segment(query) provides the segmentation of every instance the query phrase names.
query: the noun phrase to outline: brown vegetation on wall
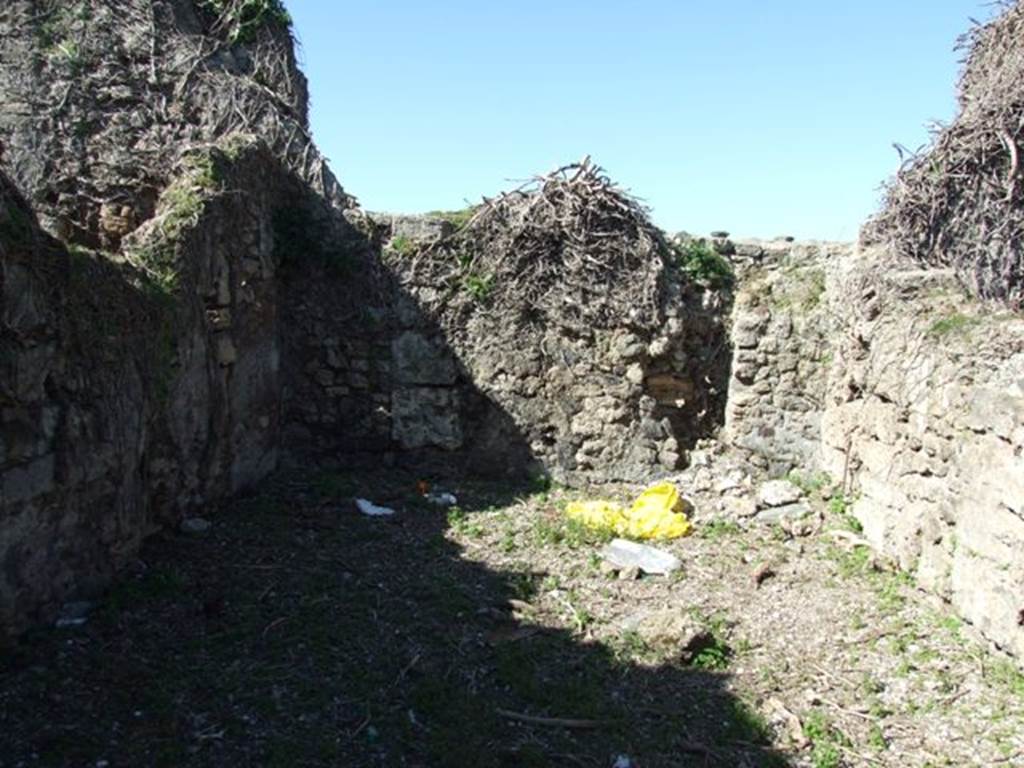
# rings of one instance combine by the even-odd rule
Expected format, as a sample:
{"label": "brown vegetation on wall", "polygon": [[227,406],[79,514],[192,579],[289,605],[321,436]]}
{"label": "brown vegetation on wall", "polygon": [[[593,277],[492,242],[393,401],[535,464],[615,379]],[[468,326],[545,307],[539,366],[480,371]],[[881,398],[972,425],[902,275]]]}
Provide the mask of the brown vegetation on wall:
{"label": "brown vegetation on wall", "polygon": [[968,52],[959,86],[960,112],[952,123],[937,132],[932,144],[925,152],[910,156],[888,186],[883,211],[866,225],[863,235],[866,241],[889,245],[897,255],[925,265],[954,268],[963,286],[980,298],[1000,301],[1018,310],[1024,306],[1024,182],[1021,178],[1024,149],[1024,3],[1013,1],[995,21],[973,28],[959,43]]}

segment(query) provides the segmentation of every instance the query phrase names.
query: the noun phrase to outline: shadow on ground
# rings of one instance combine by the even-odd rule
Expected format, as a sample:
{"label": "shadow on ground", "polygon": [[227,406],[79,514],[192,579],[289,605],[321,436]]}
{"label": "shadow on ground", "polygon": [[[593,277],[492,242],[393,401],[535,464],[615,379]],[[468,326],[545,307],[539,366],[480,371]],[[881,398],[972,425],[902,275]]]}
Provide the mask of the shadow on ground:
{"label": "shadow on ground", "polygon": [[[764,723],[729,694],[726,675],[673,665],[649,667],[636,663],[627,648],[585,642],[573,631],[533,626],[522,615],[545,576],[525,569],[496,573],[467,560],[444,535],[453,515],[423,504],[414,491],[416,477],[394,471],[369,475],[279,475],[253,494],[211,514],[215,526],[202,537],[163,533],[146,544],[136,572],[108,594],[83,628],[37,631],[6,652],[0,676],[0,765],[217,766],[610,766],[622,754],[639,766],[762,766],[787,764],[766,746]],[[510,502],[509,488],[461,486],[464,513]],[[350,500],[358,494],[400,509],[392,519],[358,516]],[[568,728],[527,717],[582,719]]]}

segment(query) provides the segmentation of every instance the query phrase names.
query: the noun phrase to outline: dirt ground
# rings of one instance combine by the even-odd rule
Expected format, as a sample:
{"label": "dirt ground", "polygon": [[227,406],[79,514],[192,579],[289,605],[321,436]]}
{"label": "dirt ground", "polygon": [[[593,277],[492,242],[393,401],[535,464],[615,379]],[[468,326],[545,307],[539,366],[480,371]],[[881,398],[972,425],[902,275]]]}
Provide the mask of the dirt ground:
{"label": "dirt ground", "polygon": [[[607,568],[597,554],[606,537],[565,521],[564,503],[580,494],[537,485],[521,489],[431,480],[459,497],[457,509],[432,507],[417,494],[417,477],[394,470],[365,474],[281,474],[249,496],[205,513],[213,527],[203,534],[164,533],[148,542],[132,572],[99,601],[83,626],[38,630],[4,651],[0,665],[0,766],[65,766],[660,766],[1024,766],[1024,676],[1010,660],[989,649],[940,604],[931,602],[859,545],[846,517],[822,508],[813,534],[795,539],[778,527],[713,519],[710,500],[695,497],[694,534],[661,545],[685,563],[676,575],[628,578]],[[393,517],[368,518],[355,511],[355,496],[395,507]],[[603,489],[601,497],[627,500],[636,489]]]}

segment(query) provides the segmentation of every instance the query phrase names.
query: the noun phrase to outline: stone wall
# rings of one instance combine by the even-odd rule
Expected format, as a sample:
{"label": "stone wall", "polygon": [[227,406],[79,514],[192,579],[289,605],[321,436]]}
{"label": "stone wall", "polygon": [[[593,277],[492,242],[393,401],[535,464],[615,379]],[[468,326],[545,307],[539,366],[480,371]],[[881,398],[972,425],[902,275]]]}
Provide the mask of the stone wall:
{"label": "stone wall", "polygon": [[0,625],[13,631],[50,616],[68,595],[93,595],[134,554],[142,538],[163,525],[176,524],[188,511],[235,492],[266,475],[277,464],[281,413],[277,291],[271,232],[272,203],[285,183],[275,159],[257,144],[235,145],[233,160],[217,152],[205,156],[210,163],[187,166],[156,205],[154,219],[134,235],[124,259],[59,243],[38,229],[30,208],[4,177],[0,177],[2,289],[0,479]]}
{"label": "stone wall", "polygon": [[305,183],[341,209],[349,204],[308,133],[306,80],[297,66],[290,31],[272,19],[251,28],[243,41],[231,41],[230,28],[207,4],[190,0],[4,0],[0,10],[0,102],[0,143],[6,172],[29,201],[46,230],[66,241],[116,252],[121,239],[151,217],[158,197],[169,182],[177,163],[190,148],[214,142],[233,131],[256,134]]}
{"label": "stone wall", "polygon": [[732,318],[733,365],[722,441],[751,465],[774,477],[792,470],[827,473],[843,494],[869,543],[915,577],[921,587],[951,602],[958,612],[1003,648],[1024,657],[1024,459],[1024,319],[967,302],[950,272],[897,267],[881,253],[842,246],[794,245],[775,242],[736,244],[734,257],[740,276]]}
{"label": "stone wall", "polygon": [[731,253],[740,276],[731,318],[732,369],[729,383],[723,440],[755,467],[773,476],[781,476],[794,469],[808,470],[820,464],[820,426],[833,347],[840,327],[829,303],[827,287],[837,264],[849,256],[850,246],[843,244],[802,244],[780,241],[731,243],[718,245]]}
{"label": "stone wall", "polygon": [[1024,656],[1024,426],[1024,319],[966,302],[949,272],[878,270],[878,256],[869,252],[848,263],[833,297],[833,306],[845,317],[823,421],[823,467],[844,484],[867,540],[915,576],[922,587],[943,597],[988,637],[1017,656]]}
{"label": "stone wall", "polygon": [[450,471],[494,475],[547,474],[571,484],[655,477],[683,465],[688,447],[720,423],[728,361],[723,308],[730,294],[704,290],[678,278],[666,281],[663,303],[666,320],[656,335],[635,329],[624,318],[620,327],[592,329],[583,334],[534,320],[526,325],[492,310],[485,301],[458,324],[458,333],[445,332],[445,310],[436,311],[438,286],[418,279],[409,265],[414,257],[407,249],[451,232],[451,223],[439,218],[377,215],[368,225],[378,249],[339,280],[324,280],[311,273],[286,281],[288,400],[290,444],[333,461],[381,460],[435,463]]}

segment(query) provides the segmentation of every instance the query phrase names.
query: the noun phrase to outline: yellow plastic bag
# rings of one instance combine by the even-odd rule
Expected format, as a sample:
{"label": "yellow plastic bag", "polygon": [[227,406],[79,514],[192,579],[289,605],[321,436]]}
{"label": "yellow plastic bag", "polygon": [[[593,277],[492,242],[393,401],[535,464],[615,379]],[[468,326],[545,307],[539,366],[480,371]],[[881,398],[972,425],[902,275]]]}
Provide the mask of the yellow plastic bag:
{"label": "yellow plastic bag", "polygon": [[627,523],[625,511],[620,505],[606,501],[579,501],[569,503],[566,508],[566,515],[571,519],[575,520],[592,529],[611,530],[618,534],[620,529]]}
{"label": "yellow plastic bag", "polygon": [[634,502],[628,511],[619,505],[606,501],[589,501],[573,502],[567,505],[566,515],[588,527],[596,529],[612,530],[618,536],[633,539],[659,539],[676,538],[688,534],[692,527],[685,513],[685,503],[674,486],[669,483],[660,483],[644,491]]}
{"label": "yellow plastic bag", "polygon": [[633,539],[664,539],[681,537],[689,533],[692,527],[685,512],[685,504],[676,487],[669,483],[659,483],[644,491],[634,502],[627,514],[627,525],[620,535]]}

